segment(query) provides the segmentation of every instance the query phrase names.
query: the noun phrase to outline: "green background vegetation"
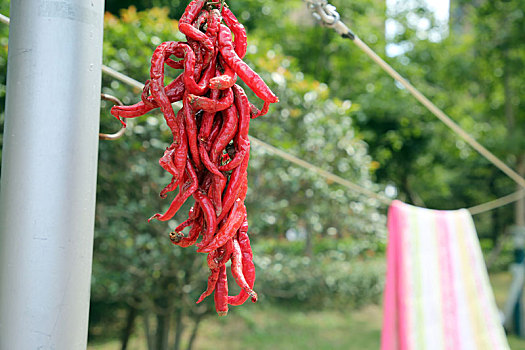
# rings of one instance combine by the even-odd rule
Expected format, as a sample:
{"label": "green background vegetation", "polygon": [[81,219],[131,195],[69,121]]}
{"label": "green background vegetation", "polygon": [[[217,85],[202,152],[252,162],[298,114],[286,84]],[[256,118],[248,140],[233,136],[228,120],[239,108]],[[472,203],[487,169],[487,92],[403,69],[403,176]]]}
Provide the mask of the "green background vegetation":
{"label": "green background vegetation", "polygon": [[[247,205],[257,273],[256,289],[261,295],[260,303],[235,307],[227,319],[216,319],[211,299],[196,307],[195,301],[205,287],[207,272],[204,259],[192,249],[181,249],[171,245],[166,234],[184,219],[188,204],[170,223],[147,223],[146,219],[168,206],[157,194],[170,179],[157,164],[171,136],[157,111],[133,122],[123,140],[100,143],[96,228],[90,319],[90,349],[119,349],[130,340],[128,349],[296,349],[378,349],[381,320],[380,304],[385,270],[386,210],[377,201],[358,195],[295,166],[254,146],[250,163]],[[253,0],[230,0],[229,5],[248,29],[249,47],[246,61],[265,79],[282,101],[266,116],[252,121],[251,135],[378,193],[394,186],[400,199],[417,205],[443,209],[465,208],[515,192],[516,185],[452,134],[351,43],[316,25],[301,1]],[[345,22],[383,58],[390,43],[406,49],[403,53],[387,60],[472,135],[512,167],[525,173],[525,90],[524,1],[452,0],[449,24],[440,23],[420,0],[408,1],[389,13],[383,0],[334,1]],[[185,39],[177,30],[177,22],[188,1],[162,0],[107,0],[104,39],[104,64],[143,82],[148,78],[149,60],[155,47],[164,41]],[[501,252],[491,264],[498,302],[504,302],[513,247],[506,233],[517,217],[512,205],[475,217],[483,248],[487,253],[500,243]],[[0,25],[0,91],[1,105],[0,126],[3,130],[8,28]],[[128,105],[138,100],[141,93],[104,75],[102,91],[117,96]],[[101,130],[110,131],[120,126],[109,114],[110,104],[103,101]],[[396,33],[385,36],[386,18],[396,21]],[[9,1],[0,1],[0,11],[8,15]],[[512,338],[513,349],[525,348],[524,343]],[[287,231],[302,238],[295,241],[286,240]]]}

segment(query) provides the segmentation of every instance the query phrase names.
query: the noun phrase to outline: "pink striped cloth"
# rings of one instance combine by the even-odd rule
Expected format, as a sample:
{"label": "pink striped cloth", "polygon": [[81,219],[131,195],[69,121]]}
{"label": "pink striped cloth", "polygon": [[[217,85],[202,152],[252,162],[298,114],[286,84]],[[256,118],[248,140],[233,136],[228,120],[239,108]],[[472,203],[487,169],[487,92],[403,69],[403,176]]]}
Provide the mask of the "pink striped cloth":
{"label": "pink striped cloth", "polygon": [[384,298],[384,315],[381,345],[381,350],[497,350],[509,348],[500,320],[477,236],[471,215],[467,210],[447,211],[429,210],[408,205],[399,201],[394,201],[389,210],[388,217],[387,277]]}

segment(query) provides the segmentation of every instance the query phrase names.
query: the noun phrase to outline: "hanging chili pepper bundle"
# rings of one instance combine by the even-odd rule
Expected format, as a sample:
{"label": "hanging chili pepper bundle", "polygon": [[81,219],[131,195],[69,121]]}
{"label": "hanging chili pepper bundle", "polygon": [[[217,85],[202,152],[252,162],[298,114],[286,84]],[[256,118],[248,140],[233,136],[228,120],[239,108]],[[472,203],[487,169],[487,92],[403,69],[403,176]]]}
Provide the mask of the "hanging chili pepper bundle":
{"label": "hanging chili pepper bundle", "polygon": [[[227,314],[229,305],[241,305],[249,298],[256,303],[257,295],[254,291],[255,271],[248,233],[247,213],[244,203],[247,190],[247,171],[250,147],[248,136],[250,119],[266,114],[271,103],[275,103],[279,100],[259,76],[243,61],[247,48],[247,37],[244,28],[223,1],[192,0],[189,4],[179,22],[179,29],[187,38],[187,42],[166,42],[156,47],[151,60],[150,78],[146,83],[139,103],[129,106],[114,106],[111,112],[117,119],[138,117],[159,107],[173,135],[173,141],[159,161],[160,165],[172,175],[172,180],[160,193],[162,199],[178,188],[178,193],[165,213],[157,213],[149,219],[169,221],[191,196],[195,202],[189,213],[189,217],[170,234],[171,242],[182,247],[197,245],[197,252],[208,253],[207,262],[210,272],[206,291],[198,299],[197,304],[213,293],[217,312],[221,317]],[[260,110],[250,103],[243,89],[236,84],[237,76],[241,78],[246,84],[264,103]],[[231,273],[241,290],[237,296],[228,296],[228,284],[225,264],[231,260]],[[166,66],[184,71],[165,87]],[[181,100],[183,107],[176,115],[171,104]],[[182,231],[189,226],[189,233],[187,237]]]}

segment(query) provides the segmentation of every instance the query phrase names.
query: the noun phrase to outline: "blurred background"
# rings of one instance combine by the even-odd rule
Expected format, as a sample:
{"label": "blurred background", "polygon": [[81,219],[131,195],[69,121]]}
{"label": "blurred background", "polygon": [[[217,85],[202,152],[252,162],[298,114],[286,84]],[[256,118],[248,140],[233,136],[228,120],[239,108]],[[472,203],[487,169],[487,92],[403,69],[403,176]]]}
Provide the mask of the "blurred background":
{"label": "blurred background", "polygon": [[[158,193],[170,179],[157,163],[169,143],[171,134],[158,111],[137,119],[121,141],[100,143],[96,225],[89,340],[90,350],[145,349],[379,349],[381,322],[381,301],[385,275],[386,207],[378,201],[352,192],[253,145],[249,170],[248,217],[257,275],[255,287],[261,301],[231,308],[228,318],[217,318],[211,297],[198,306],[194,302],[205,288],[208,274],[205,259],[192,248],[182,249],[169,243],[168,233],[185,219],[189,202],[170,223],[147,222],[147,217],[168,207],[170,201],[160,199]],[[251,122],[251,135],[368,189],[420,206],[442,209],[470,207],[517,191],[514,183],[456,137],[357,48],[328,29],[318,27],[302,1],[252,0],[231,0],[227,3],[247,29],[249,44],[246,60],[281,98],[268,115]],[[505,1],[421,0],[333,0],[345,24],[479,141],[524,176],[525,172],[525,35],[524,0]],[[188,2],[171,0],[106,0],[103,63],[142,82],[148,79],[150,54],[161,41],[183,41],[176,24]],[[511,205],[474,217],[499,307],[504,304],[512,277],[508,271],[515,255],[509,227],[524,222],[521,206]],[[8,27],[0,24],[0,130],[3,130],[8,36]],[[127,105],[139,101],[141,92],[103,75],[102,92],[117,96]],[[108,113],[112,103],[102,101],[101,132],[117,130],[120,124]],[[510,335],[512,349],[525,349],[525,341]],[[0,0],[1,14],[9,15],[9,0]]]}

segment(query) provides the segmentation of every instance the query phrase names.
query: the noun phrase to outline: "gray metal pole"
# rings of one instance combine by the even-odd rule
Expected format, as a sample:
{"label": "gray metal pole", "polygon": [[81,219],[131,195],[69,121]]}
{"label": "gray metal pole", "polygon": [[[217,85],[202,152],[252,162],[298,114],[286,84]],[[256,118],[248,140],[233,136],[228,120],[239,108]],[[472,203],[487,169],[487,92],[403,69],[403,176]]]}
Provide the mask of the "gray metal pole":
{"label": "gray metal pole", "polygon": [[8,62],[6,112],[0,188],[0,350],[31,350],[42,349],[65,350],[86,349],[93,239],[100,99],[103,20],[103,0],[19,1],[11,1],[11,17]]}

